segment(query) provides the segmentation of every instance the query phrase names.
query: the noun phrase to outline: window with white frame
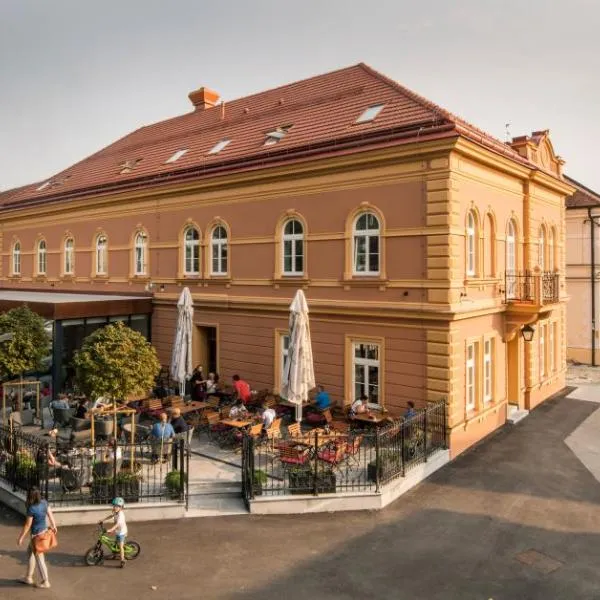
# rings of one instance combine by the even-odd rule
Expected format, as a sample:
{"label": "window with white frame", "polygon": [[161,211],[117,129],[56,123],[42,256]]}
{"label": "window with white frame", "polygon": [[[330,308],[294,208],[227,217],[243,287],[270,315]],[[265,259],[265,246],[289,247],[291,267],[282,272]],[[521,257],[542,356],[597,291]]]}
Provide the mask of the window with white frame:
{"label": "window with white frame", "polygon": [[107,239],[105,235],[99,235],[96,239],[96,275],[106,275],[107,273],[108,260],[107,259]]}
{"label": "window with white frame", "polygon": [[200,236],[198,230],[193,227],[189,227],[185,230],[184,237],[184,273],[187,275],[197,275],[200,271]]}
{"label": "window with white frame", "polygon": [[483,399],[484,403],[489,403],[493,398],[494,374],[493,354],[494,352],[494,342],[491,338],[484,340],[483,367]]}
{"label": "window with white frame", "polygon": [[543,226],[539,229],[538,248],[538,264],[541,271],[545,271],[545,231]]}
{"label": "window with white frame", "polygon": [[39,240],[37,248],[37,273],[40,275],[45,275],[47,268],[47,251],[46,244],[45,240]]}
{"label": "window with white frame", "polygon": [[74,270],[74,242],[73,238],[67,238],[64,243],[64,274],[69,275],[73,274]]}
{"label": "window with white frame", "polygon": [[147,275],[147,236],[145,232],[138,232],[135,237],[134,244],[134,275]]}
{"label": "window with white frame", "polygon": [[508,222],[506,241],[506,293],[508,299],[516,298],[516,228],[513,220],[511,218]]}
{"label": "window with white frame", "polygon": [[556,346],[557,336],[557,322],[551,322],[549,329],[549,363],[550,371],[555,372],[557,368],[556,359],[557,350]]}
{"label": "window with white frame", "polygon": [[355,342],[353,345],[353,386],[354,396],[353,401],[364,395],[366,395],[370,404],[380,405],[379,388],[380,390],[380,364],[379,359],[380,349],[379,344]]}
{"label": "window with white frame", "polygon": [[211,240],[212,255],[211,268],[211,274],[216,275],[226,275],[228,272],[228,242],[226,228],[220,225],[213,229]]}
{"label": "window with white frame", "polygon": [[547,374],[546,351],[546,345],[545,336],[546,324],[540,324],[539,328],[539,377],[540,381],[544,379]]}
{"label": "window with white frame", "polygon": [[280,365],[281,381],[285,380],[284,379],[285,366],[289,353],[290,335],[287,333],[280,335],[280,348],[281,352],[280,359]]}
{"label": "window with white frame", "polygon": [[549,230],[548,241],[548,270],[553,273],[555,266],[555,233],[554,228]]}
{"label": "window with white frame", "polygon": [[304,271],[304,233],[302,224],[299,220],[293,219],[286,222],[283,229],[283,275],[302,275]]}
{"label": "window with white frame", "polygon": [[20,275],[21,271],[21,245],[18,241],[13,245],[12,265],[12,269],[13,275]]}
{"label": "window with white frame", "polygon": [[467,276],[473,277],[476,275],[477,261],[477,220],[474,211],[470,210],[467,216],[466,241],[467,241],[466,248],[467,257],[466,258],[467,265],[466,266]]}
{"label": "window with white frame", "polygon": [[478,377],[477,368],[478,342],[472,342],[467,344],[466,359],[466,394],[465,403],[467,412],[475,410],[476,406],[477,392],[477,381]]}
{"label": "window with white frame", "polygon": [[378,275],[380,271],[380,226],[379,221],[373,213],[362,213],[355,221],[353,235],[353,271],[355,275]]}

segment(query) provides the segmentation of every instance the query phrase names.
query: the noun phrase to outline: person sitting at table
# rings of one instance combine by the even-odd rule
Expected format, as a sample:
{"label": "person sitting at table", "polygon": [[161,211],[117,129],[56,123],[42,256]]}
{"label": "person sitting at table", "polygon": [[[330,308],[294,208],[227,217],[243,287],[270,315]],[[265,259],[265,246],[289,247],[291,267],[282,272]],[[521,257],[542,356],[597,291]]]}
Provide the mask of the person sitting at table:
{"label": "person sitting at table", "polygon": [[248,415],[248,411],[242,400],[238,398],[235,403],[230,410],[229,417],[232,419],[241,419]]}
{"label": "person sitting at table", "polygon": [[261,420],[263,425],[263,434],[265,434],[267,429],[269,429],[276,417],[276,411],[272,408],[269,407],[267,403],[263,403],[263,411],[261,416]]}
{"label": "person sitting at table", "polygon": [[187,423],[181,415],[181,410],[178,408],[173,408],[171,415],[171,419],[170,423],[176,435],[188,431],[189,427]]}
{"label": "person sitting at table", "polygon": [[117,441],[114,436],[109,439],[107,444],[103,446],[98,446],[96,449],[96,460],[99,462],[113,462],[116,456],[116,461],[122,459],[122,452],[121,448],[117,445]]}
{"label": "person sitting at table", "polygon": [[168,415],[164,412],[160,414],[160,420],[153,425],[150,435],[152,442],[152,461],[157,462],[162,448],[162,454],[163,462],[167,460],[172,440],[175,434],[175,432],[172,426],[168,421]]}
{"label": "person sitting at table", "polygon": [[85,419],[87,414],[88,407],[87,406],[87,398],[83,398],[79,400],[77,408],[75,412],[74,417],[78,419]]}
{"label": "person sitting at table", "polygon": [[232,379],[233,380],[234,396],[236,400],[239,399],[245,404],[249,403],[251,399],[251,390],[250,385],[246,381],[241,379],[239,375],[235,374]]}
{"label": "person sitting at table", "polygon": [[368,413],[368,397],[363,394],[359,399],[355,400],[351,406],[350,411],[350,415],[353,416],[360,414],[364,414]]}
{"label": "person sitting at table", "polygon": [[321,411],[325,410],[331,406],[331,400],[329,394],[325,390],[323,385],[318,385],[318,392],[315,399],[314,403],[314,407]]}
{"label": "person sitting at table", "polygon": [[219,375],[216,373],[210,372],[207,379],[205,383],[206,385],[206,394],[216,394],[219,390]]}
{"label": "person sitting at table", "polygon": [[415,409],[415,404],[412,400],[407,402],[408,407],[406,411],[403,416],[405,420],[416,416],[417,415],[417,411]]}
{"label": "person sitting at table", "polygon": [[110,405],[111,404],[110,400],[102,396],[99,396],[93,401],[91,409],[96,410]]}
{"label": "person sitting at table", "polygon": [[66,395],[62,394],[60,394],[57,400],[55,400],[50,403],[50,407],[52,410],[57,409],[67,409],[69,408],[69,404]]}

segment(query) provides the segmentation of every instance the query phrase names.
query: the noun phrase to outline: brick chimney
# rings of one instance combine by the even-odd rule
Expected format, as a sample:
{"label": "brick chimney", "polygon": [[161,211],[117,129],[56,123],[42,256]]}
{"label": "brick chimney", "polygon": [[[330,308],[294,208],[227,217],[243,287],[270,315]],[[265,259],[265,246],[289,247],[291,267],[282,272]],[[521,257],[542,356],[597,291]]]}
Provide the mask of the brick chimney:
{"label": "brick chimney", "polygon": [[194,106],[196,111],[208,109],[215,106],[219,98],[219,94],[208,88],[202,87],[197,90],[191,92],[188,96]]}

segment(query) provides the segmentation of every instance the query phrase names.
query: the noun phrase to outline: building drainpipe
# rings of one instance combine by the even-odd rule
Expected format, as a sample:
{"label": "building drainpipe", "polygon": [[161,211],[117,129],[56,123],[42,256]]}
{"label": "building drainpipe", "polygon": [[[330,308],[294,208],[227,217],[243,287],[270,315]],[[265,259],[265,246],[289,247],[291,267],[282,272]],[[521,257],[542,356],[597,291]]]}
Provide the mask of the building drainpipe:
{"label": "building drainpipe", "polygon": [[595,222],[591,213],[591,208],[588,209],[590,219],[591,237],[591,271],[590,275],[591,291],[591,300],[592,322],[591,346],[592,358],[591,364],[594,368],[596,365],[595,349],[596,342],[595,344],[596,335],[595,337],[596,325],[596,304],[595,281]]}

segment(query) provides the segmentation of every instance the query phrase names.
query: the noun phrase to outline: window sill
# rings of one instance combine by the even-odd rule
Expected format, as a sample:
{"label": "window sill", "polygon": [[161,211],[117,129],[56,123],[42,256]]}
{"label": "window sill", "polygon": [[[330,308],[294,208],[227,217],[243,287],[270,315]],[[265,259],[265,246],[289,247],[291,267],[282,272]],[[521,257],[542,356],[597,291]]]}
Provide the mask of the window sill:
{"label": "window sill", "polygon": [[309,286],[310,282],[309,278],[305,276],[281,275],[283,276],[274,277],[272,281],[273,287],[276,289],[280,287],[296,287],[301,286],[305,288]]}
{"label": "window sill", "polygon": [[348,290],[352,288],[358,288],[362,287],[367,288],[378,288],[382,291],[388,287],[389,283],[389,279],[378,276],[361,275],[357,275],[350,278],[344,278],[341,282],[345,290]]}
{"label": "window sill", "polygon": [[19,280],[23,277],[22,276],[21,274],[12,274],[8,276],[9,279],[14,280]]}
{"label": "window sill", "polygon": [[48,279],[47,275],[41,275],[37,274],[39,275],[34,275],[33,280],[37,282],[47,282],[48,280]]}
{"label": "window sill", "polygon": [[93,274],[91,277],[92,281],[93,280],[107,281],[109,278],[108,274]]}
{"label": "window sill", "polygon": [[150,276],[145,274],[137,274],[129,276],[131,281],[140,282],[149,282],[150,280]]}
{"label": "window sill", "polygon": [[490,277],[468,277],[463,282],[465,287],[474,287],[484,285],[491,285],[498,284],[502,281],[498,278]]}
{"label": "window sill", "polygon": [[74,281],[75,279],[75,275],[73,274],[63,274],[58,278],[62,281]]}

